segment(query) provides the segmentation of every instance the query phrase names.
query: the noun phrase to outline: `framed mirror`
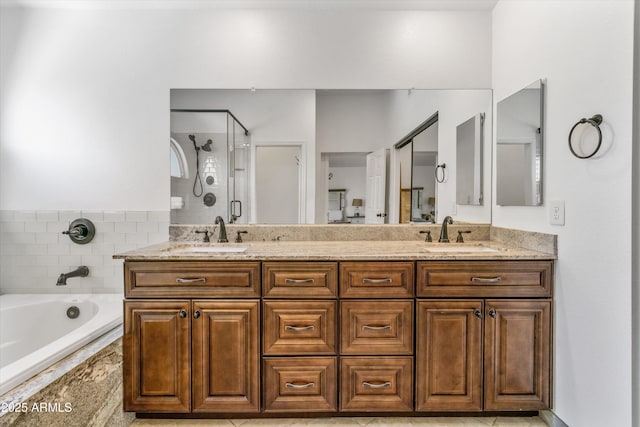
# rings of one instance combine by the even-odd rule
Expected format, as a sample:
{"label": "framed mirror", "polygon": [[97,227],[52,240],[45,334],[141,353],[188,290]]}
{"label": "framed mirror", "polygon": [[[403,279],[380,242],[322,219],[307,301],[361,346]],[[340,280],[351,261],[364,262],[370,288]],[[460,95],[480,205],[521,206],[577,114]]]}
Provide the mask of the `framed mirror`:
{"label": "framed mirror", "polygon": [[543,173],[544,97],[544,80],[539,80],[497,103],[496,174],[496,204],[504,206],[538,206],[542,204]]}

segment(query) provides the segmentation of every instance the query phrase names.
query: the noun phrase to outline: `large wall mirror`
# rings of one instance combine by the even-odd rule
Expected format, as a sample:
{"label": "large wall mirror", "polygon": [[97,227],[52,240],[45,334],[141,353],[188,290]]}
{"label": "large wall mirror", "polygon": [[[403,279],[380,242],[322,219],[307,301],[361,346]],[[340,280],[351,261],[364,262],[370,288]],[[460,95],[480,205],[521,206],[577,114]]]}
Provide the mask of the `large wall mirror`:
{"label": "large wall mirror", "polygon": [[497,105],[496,177],[496,204],[504,206],[537,206],[542,204],[543,151],[544,81],[538,80],[525,88],[502,100]]}
{"label": "large wall mirror", "polygon": [[[490,178],[479,180],[480,192],[484,197],[484,204],[459,204],[456,197],[457,165],[457,126],[479,112],[486,112],[486,123],[491,123],[492,91],[488,89],[469,90],[276,90],[172,89],[171,98],[171,222],[175,224],[211,223],[217,214],[234,223],[293,224],[368,223],[372,224],[437,222],[448,214],[460,222],[491,223]],[[439,119],[420,135],[415,135],[405,150],[395,149],[396,143],[434,114]],[[491,170],[491,145],[482,146],[482,174]],[[438,162],[447,162],[446,177],[442,182],[435,181],[435,167]],[[491,130],[484,127],[484,138],[490,137]]]}

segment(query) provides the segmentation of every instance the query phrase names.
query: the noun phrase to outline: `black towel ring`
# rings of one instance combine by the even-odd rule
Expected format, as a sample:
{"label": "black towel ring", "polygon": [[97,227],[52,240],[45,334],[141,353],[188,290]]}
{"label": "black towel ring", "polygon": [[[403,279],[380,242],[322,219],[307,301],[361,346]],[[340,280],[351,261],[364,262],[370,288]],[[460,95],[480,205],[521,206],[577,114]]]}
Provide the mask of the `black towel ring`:
{"label": "black towel ring", "polygon": [[[602,115],[597,114],[592,117],[588,119],[584,118],[580,119],[571,129],[568,140],[569,147],[572,154],[576,157],[581,159],[585,159],[589,158],[593,156],[597,153],[600,148],[602,144],[602,132],[600,128],[600,124],[602,123],[603,119]],[[574,142],[572,139],[573,133],[576,127],[583,124],[589,124],[597,130],[598,134],[598,141],[597,145],[593,151],[589,154],[585,155],[579,155],[574,148]]]}
{"label": "black towel ring", "polygon": [[[436,166],[435,173],[435,178],[438,183],[443,183],[445,180],[445,173],[446,163],[442,163],[442,164]],[[440,169],[442,170],[441,179],[438,172],[439,168]]]}

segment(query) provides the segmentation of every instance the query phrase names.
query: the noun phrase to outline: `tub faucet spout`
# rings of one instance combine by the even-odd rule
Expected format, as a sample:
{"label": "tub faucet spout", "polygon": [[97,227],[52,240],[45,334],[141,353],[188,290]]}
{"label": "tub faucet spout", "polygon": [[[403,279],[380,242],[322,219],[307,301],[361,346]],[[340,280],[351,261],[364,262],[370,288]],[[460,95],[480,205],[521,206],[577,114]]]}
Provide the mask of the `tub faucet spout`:
{"label": "tub faucet spout", "polygon": [[87,277],[89,274],[89,268],[85,266],[80,266],[75,270],[68,273],[63,273],[58,277],[56,285],[59,286],[63,286],[67,284],[66,281],[68,278],[75,277]]}

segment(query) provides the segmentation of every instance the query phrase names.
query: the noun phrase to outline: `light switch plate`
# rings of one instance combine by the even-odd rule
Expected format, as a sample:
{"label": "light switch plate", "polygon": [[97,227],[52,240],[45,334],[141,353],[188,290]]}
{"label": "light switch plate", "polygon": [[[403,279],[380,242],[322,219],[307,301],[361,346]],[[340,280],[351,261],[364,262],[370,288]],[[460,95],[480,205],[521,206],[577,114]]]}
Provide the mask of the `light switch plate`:
{"label": "light switch plate", "polygon": [[550,201],[550,224],[555,225],[565,225],[565,201]]}

